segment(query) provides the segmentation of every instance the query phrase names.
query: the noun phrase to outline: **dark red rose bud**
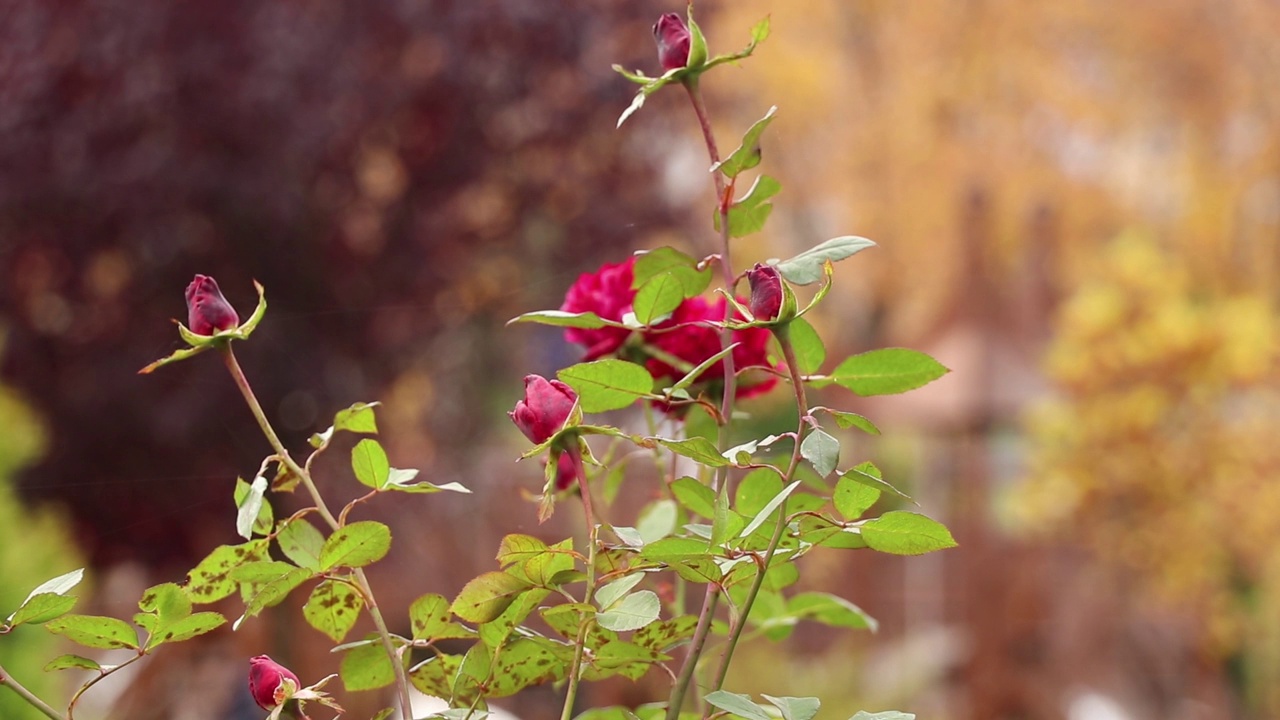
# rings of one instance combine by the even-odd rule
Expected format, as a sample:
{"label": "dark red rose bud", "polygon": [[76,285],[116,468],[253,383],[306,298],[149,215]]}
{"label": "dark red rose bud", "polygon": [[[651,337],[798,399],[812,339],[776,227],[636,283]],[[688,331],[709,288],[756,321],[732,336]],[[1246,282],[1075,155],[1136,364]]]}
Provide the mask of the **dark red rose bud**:
{"label": "dark red rose bud", "polygon": [[751,292],[749,309],[756,320],[772,320],[778,316],[783,302],[783,294],[782,281],[780,274],[776,267],[757,263],[747,274]]}
{"label": "dark red rose bud", "polygon": [[[255,701],[263,710],[271,710],[280,705],[302,686],[296,675],[291,671],[275,662],[264,654],[250,659],[249,688]],[[286,679],[293,683],[292,689],[283,687]]]}
{"label": "dark red rose bud", "polygon": [[682,19],[676,13],[666,13],[660,17],[653,27],[653,31],[658,50],[659,61],[664,70],[670,70],[685,67],[688,63],[691,38],[689,30]]}
{"label": "dark red rose bud", "polygon": [[577,474],[573,458],[568,451],[560,454],[557,463],[556,479],[554,484],[555,490],[560,491],[568,490],[576,484]]}
{"label": "dark red rose bud", "polygon": [[562,428],[569,417],[577,399],[576,391],[558,380],[548,380],[538,375],[528,375],[525,379],[525,398],[517,403],[513,411],[509,415],[518,428],[535,444],[540,444],[551,438]]}
{"label": "dark red rose bud", "polygon": [[189,329],[195,334],[209,336],[221,331],[230,329],[239,325],[238,315],[222,294],[215,280],[211,277],[197,274],[194,279],[188,286],[185,293],[189,313],[188,320]]}

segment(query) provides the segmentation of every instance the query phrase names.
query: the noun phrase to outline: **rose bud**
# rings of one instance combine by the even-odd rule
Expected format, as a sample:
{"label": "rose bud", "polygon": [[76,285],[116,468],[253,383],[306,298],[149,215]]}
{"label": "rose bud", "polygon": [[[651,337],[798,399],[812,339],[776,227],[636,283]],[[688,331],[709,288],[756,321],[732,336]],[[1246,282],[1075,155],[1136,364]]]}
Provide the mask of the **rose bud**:
{"label": "rose bud", "polygon": [[275,662],[264,654],[250,659],[249,685],[250,691],[256,703],[264,710],[272,710],[286,701],[301,687],[301,683],[293,672]]}
{"label": "rose bud", "polygon": [[682,19],[676,13],[666,13],[660,17],[653,27],[653,31],[658,50],[659,61],[664,70],[683,68],[688,64],[691,38],[689,30]]}
{"label": "rose bud", "polygon": [[556,474],[554,485],[555,491],[565,491],[576,485],[577,473],[574,460],[569,452],[563,452],[558,456]]}
{"label": "rose bud", "polygon": [[747,274],[751,292],[749,304],[749,309],[756,320],[771,320],[778,316],[782,303],[782,281],[778,271],[774,266],[757,263]]}
{"label": "rose bud", "polygon": [[185,293],[189,313],[188,320],[189,329],[195,334],[207,336],[236,327],[239,323],[238,315],[222,294],[215,280],[211,277],[197,274],[194,279],[187,287]]}
{"label": "rose bud", "polygon": [[528,375],[525,379],[525,398],[517,403],[513,411],[508,414],[520,430],[535,444],[541,444],[556,434],[564,425],[569,418],[577,399],[577,393],[566,384],[557,380],[548,380],[538,375]]}

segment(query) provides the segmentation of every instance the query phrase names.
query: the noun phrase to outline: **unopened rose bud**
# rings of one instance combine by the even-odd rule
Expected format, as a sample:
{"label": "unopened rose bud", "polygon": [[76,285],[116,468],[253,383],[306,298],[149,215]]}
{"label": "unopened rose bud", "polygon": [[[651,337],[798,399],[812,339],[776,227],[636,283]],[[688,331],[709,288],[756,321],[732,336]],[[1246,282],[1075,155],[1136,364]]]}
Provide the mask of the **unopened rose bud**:
{"label": "unopened rose bud", "polygon": [[689,30],[684,21],[676,13],[666,13],[660,17],[653,27],[653,31],[658,50],[659,61],[664,70],[669,70],[686,67],[689,58],[691,38]]}
{"label": "unopened rose bud", "polygon": [[748,306],[755,320],[772,320],[778,317],[783,301],[783,293],[782,280],[779,272],[776,267],[757,263],[752,270],[748,271],[747,276],[751,291],[750,301]]}
{"label": "unopened rose bud", "polygon": [[209,336],[221,331],[235,328],[239,323],[238,315],[222,294],[215,280],[211,277],[197,274],[186,290],[185,294],[188,307],[188,325],[190,330],[197,335]]}
{"label": "unopened rose bud", "polygon": [[535,444],[543,443],[556,434],[564,425],[568,419],[577,400],[577,393],[566,384],[557,380],[548,380],[538,375],[528,375],[525,379],[525,398],[517,403],[513,411],[509,415],[518,428]]}
{"label": "unopened rose bud", "polygon": [[286,701],[301,687],[301,683],[293,672],[275,662],[264,654],[250,659],[249,688],[255,701],[263,710],[272,710]]}

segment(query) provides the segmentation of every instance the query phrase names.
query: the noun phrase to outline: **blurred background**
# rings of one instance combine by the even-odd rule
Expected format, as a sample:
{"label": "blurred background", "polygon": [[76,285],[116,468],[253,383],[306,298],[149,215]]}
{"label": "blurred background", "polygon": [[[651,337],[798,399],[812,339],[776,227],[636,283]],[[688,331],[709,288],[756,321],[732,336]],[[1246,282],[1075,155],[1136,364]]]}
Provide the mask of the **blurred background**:
{"label": "blurred background", "polygon": [[[803,582],[842,593],[882,621],[878,635],[838,636],[804,627],[781,646],[751,645],[730,683],[737,690],[823,697],[826,715],[895,708],[942,720],[1280,718],[1280,317],[1280,6],[1270,0],[1027,3],[1008,0],[707,0],[698,6],[713,52],[739,50],[755,20],[771,13],[774,34],[749,61],[705,78],[722,148],[776,103],[761,167],[784,184],[767,231],[737,245],[736,265],[789,255],[836,234],[867,235],[880,246],[838,266],[835,290],[817,319],[832,357],[895,344],[929,351],[954,372],[910,396],[827,401],[871,416],[883,437],[845,437],[845,458],[870,459],[953,530],[961,548],[917,559],[814,553]],[[556,307],[577,274],[664,243],[702,255],[712,250],[705,152],[683,93],[665,90],[616,131],[634,87],[610,71],[610,63],[657,72],[649,25],[677,4],[596,0],[251,1],[13,0],[0,5],[0,608],[13,608],[40,581],[85,564],[92,568],[79,611],[130,617],[143,587],[178,579],[215,544],[235,542],[231,485],[270,452],[225,372],[206,356],[141,377],[136,370],[179,346],[170,318],[185,317],[182,290],[195,272],[213,275],[244,316],[253,306],[253,278],[265,284],[272,309],[239,360],[292,447],[354,401],[381,399],[380,423],[395,464],[474,489],[373,508],[396,532],[395,548],[371,579],[394,617],[420,592],[452,593],[491,565],[500,534],[521,530],[555,540],[576,528],[565,513],[540,528],[525,495],[537,492],[540,468],[512,463],[525,442],[505,418],[528,372],[549,374],[578,358],[554,330],[503,325],[519,312]],[[327,639],[302,623],[296,601],[254,623],[169,649],[134,675],[87,694],[85,717],[215,719],[260,716],[243,690],[248,656],[268,652],[310,679],[335,670]],[[39,671],[62,647],[37,627],[0,638],[0,663],[45,698],[65,698],[82,679]],[[592,702],[641,702],[662,696],[660,677],[593,689]],[[524,720],[553,717],[557,701],[548,689],[519,699]],[[338,452],[322,471],[327,493],[353,496]],[[388,703],[367,694],[341,698],[361,718]],[[0,717],[36,717],[0,689]],[[759,417],[786,414],[785,397],[755,402]]]}

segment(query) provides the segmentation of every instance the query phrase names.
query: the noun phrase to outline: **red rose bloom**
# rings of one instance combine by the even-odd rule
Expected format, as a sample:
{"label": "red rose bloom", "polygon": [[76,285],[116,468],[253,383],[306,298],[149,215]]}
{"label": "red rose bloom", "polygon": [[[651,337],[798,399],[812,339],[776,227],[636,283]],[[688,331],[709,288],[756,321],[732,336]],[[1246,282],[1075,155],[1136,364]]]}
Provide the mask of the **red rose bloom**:
{"label": "red rose bloom", "polygon": [[[709,325],[694,323],[717,322],[724,320],[726,303],[722,297],[712,302],[697,296],[687,300],[678,307],[671,318],[663,327],[682,325],[679,329],[653,333],[646,337],[646,343],[696,366],[721,350],[719,330]],[[770,367],[767,356],[767,347],[771,333],[763,327],[734,331],[732,340],[740,345],[734,349],[733,355],[736,371],[751,367]],[[769,375],[755,384],[739,386],[738,397],[750,397],[769,391],[777,382],[777,376]],[[650,359],[645,365],[654,377],[681,378],[684,373],[657,359]],[[724,374],[723,362],[717,362],[699,377],[698,381],[722,381]]]}
{"label": "red rose bloom", "polygon": [[[603,265],[597,273],[583,273],[568,291],[560,310],[573,313],[592,312],[603,319],[620,322],[624,314],[631,311],[636,291],[632,289],[634,256],[621,263]],[[597,329],[568,328],[565,332],[566,341],[586,346],[585,360],[590,361],[615,352],[621,347],[630,335],[630,331],[623,328],[606,327]]]}

